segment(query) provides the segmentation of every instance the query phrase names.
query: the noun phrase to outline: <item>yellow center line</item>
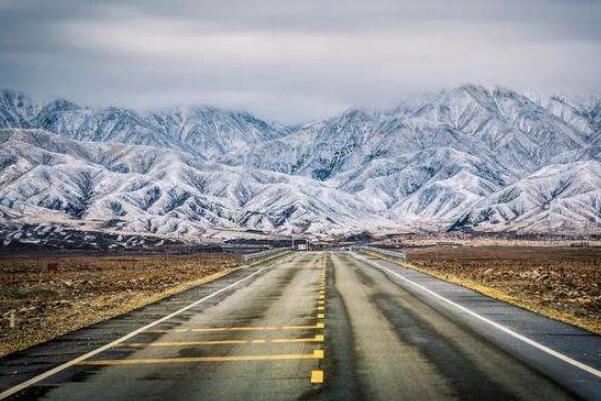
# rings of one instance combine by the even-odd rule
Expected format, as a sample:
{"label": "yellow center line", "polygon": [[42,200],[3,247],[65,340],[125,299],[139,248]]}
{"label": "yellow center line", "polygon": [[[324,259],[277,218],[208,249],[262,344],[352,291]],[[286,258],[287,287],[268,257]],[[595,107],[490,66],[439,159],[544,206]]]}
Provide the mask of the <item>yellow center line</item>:
{"label": "yellow center line", "polygon": [[98,366],[117,365],[163,364],[184,363],[217,362],[234,362],[257,361],[311,360],[324,358],[324,354],[323,350],[315,350],[310,354],[292,354],[270,355],[252,355],[230,356],[185,357],[179,358],[156,358],[134,359],[102,360],[86,360],[78,363],[78,365]]}
{"label": "yellow center line", "polygon": [[324,374],[323,370],[319,369],[315,369],[311,371],[311,375],[310,380],[312,384],[322,384],[324,380]]}
{"label": "yellow center line", "polygon": [[177,347],[211,345],[249,344],[283,343],[293,343],[316,342],[324,342],[324,335],[317,335],[311,338],[293,338],[263,339],[231,340],[216,340],[198,341],[164,342],[140,343],[122,343],[117,345],[116,347],[123,348],[136,348],[159,347]]}
{"label": "yellow center line", "polygon": [[322,328],[319,324],[313,325],[283,326],[253,326],[231,327],[220,327],[198,328],[187,328],[158,330],[147,330],[146,333],[169,333],[174,332],[178,333],[187,332],[216,332],[239,331],[268,331],[291,330],[308,330]]}
{"label": "yellow center line", "polygon": [[[318,304],[317,308],[318,312],[317,317],[320,321],[321,326],[325,328],[325,323],[323,323],[325,318],[325,292],[327,284],[326,273],[326,255],[324,252],[322,255],[322,263],[323,271],[320,276],[319,287]],[[321,369],[312,369],[310,377],[310,382],[313,384],[323,384],[324,380],[324,371]],[[321,355],[323,358],[323,350],[321,350]]]}

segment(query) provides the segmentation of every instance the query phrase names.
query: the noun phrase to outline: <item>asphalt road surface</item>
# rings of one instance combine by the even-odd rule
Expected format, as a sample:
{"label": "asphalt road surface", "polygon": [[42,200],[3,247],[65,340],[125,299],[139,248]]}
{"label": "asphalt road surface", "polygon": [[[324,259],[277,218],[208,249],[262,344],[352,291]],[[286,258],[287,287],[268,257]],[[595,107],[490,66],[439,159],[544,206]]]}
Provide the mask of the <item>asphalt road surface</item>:
{"label": "asphalt road surface", "polygon": [[219,280],[158,303],[0,360],[0,399],[21,400],[170,400],[550,400],[601,399],[601,340],[597,336],[387,262],[343,252],[316,253],[304,252],[259,266],[240,270]]}

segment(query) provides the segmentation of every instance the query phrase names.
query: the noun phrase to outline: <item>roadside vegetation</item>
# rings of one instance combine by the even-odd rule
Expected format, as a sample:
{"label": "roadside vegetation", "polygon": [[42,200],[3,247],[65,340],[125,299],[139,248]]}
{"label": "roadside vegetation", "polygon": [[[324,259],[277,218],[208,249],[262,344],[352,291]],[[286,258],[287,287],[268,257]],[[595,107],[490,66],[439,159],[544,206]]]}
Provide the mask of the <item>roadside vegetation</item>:
{"label": "roadside vegetation", "polygon": [[454,283],[460,284],[486,294],[548,316],[601,334],[601,247],[578,247],[468,246],[447,245],[405,249],[408,259],[408,266]]}
{"label": "roadside vegetation", "polygon": [[101,257],[97,256],[26,257],[0,259],[0,356],[28,347],[104,319],[118,315],[182,291],[223,274],[241,264],[241,257],[229,254],[208,253],[193,255],[145,255]]}

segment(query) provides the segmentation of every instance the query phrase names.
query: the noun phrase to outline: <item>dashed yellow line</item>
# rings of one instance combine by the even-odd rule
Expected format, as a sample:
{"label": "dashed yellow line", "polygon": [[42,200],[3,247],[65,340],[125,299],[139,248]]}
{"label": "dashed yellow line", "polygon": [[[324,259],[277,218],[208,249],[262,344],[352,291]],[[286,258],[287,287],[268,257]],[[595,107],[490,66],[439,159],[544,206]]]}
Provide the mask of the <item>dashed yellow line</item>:
{"label": "dashed yellow line", "polygon": [[317,335],[310,338],[289,338],[267,339],[228,340],[189,341],[173,342],[163,342],[141,343],[122,343],[117,345],[116,347],[125,348],[136,348],[159,347],[176,347],[221,345],[244,344],[248,344],[295,343],[318,342],[324,342],[324,335]]}
{"label": "dashed yellow line", "polygon": [[315,350],[310,354],[291,354],[269,355],[254,355],[232,356],[218,356],[196,357],[168,358],[155,358],[133,359],[103,360],[86,360],[78,363],[78,365],[99,366],[122,365],[160,364],[189,363],[214,362],[238,362],[261,361],[307,360],[320,359],[324,358],[324,350]]}
{"label": "dashed yellow line", "polygon": [[310,380],[312,384],[322,384],[324,380],[324,374],[323,370],[319,369],[315,369],[311,371],[311,375]]}
{"label": "dashed yellow line", "polygon": [[[317,318],[321,321],[320,325],[325,326],[324,320],[325,318],[325,293],[327,284],[326,273],[326,255],[324,252],[322,255],[322,261],[323,271],[320,275],[319,285],[317,313]],[[319,385],[324,383],[324,371],[321,369],[312,369],[310,377],[310,383]],[[321,350],[321,354],[323,358],[323,350]]]}

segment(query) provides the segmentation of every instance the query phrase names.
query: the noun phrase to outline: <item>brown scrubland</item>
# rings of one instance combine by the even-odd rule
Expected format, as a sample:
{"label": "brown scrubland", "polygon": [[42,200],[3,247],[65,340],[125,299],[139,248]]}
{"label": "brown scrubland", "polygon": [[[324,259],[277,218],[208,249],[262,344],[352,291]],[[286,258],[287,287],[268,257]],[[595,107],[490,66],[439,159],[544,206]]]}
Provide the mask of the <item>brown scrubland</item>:
{"label": "brown scrubland", "polygon": [[571,246],[546,246],[542,247],[522,246],[472,246],[444,245],[406,249],[409,264],[420,270],[452,282],[458,283],[523,307],[576,325],[601,334],[601,247]]}
{"label": "brown scrubland", "polygon": [[184,290],[230,270],[241,264],[240,256],[218,253],[192,255],[171,255],[99,256],[7,257],[0,260],[0,356],[56,337],[76,329],[104,319],[118,315]]}

